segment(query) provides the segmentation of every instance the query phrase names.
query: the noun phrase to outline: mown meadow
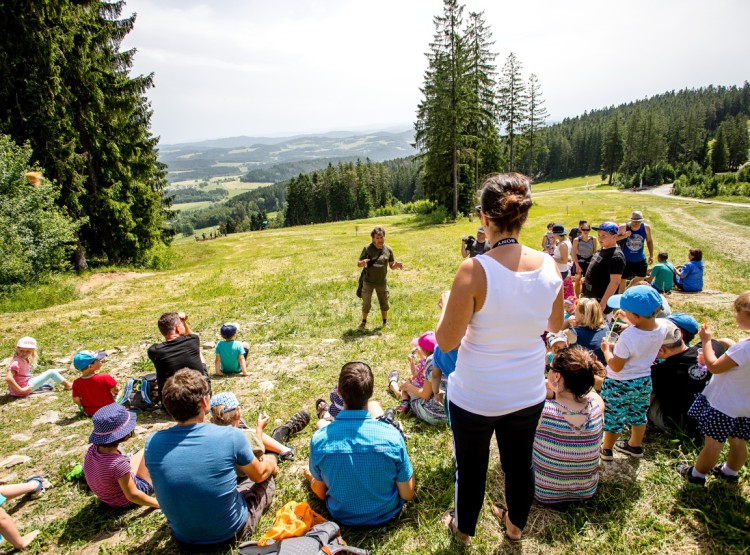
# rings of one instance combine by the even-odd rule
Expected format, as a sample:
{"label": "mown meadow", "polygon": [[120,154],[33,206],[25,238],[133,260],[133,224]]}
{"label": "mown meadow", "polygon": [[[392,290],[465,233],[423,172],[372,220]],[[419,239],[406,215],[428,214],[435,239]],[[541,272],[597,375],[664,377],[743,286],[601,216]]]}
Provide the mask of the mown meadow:
{"label": "mown meadow", "polygon": [[[279,423],[302,407],[313,413],[314,399],[327,396],[343,363],[356,358],[370,363],[376,375],[375,399],[394,407],[397,401],[386,392],[387,374],[395,368],[405,374],[411,338],[436,326],[438,294],[449,288],[460,258],[460,236],[476,233],[477,220],[442,224],[408,214],[383,218],[246,233],[206,242],[177,240],[171,269],[145,273],[118,271],[61,278],[38,288],[22,289],[0,300],[0,352],[9,357],[19,336],[32,335],[40,342],[41,368],[66,367],[75,350],[86,348],[112,351],[104,367],[120,381],[152,371],[145,349],[160,338],[155,322],[163,311],[186,311],[193,329],[201,335],[210,369],[213,362],[212,345],[223,321],[240,323],[240,339],[250,342],[249,378],[214,378],[213,391],[233,390],[241,400],[245,418],[252,422],[262,410]],[[750,549],[750,472],[744,468],[737,488],[712,479],[705,490],[684,483],[673,469],[677,463],[693,459],[700,447],[680,434],[646,433],[646,457],[638,462],[619,455],[603,469],[598,493],[591,502],[561,512],[534,506],[521,546],[508,545],[489,510],[492,502],[503,502],[503,478],[494,448],[484,509],[472,548],[460,548],[440,524],[440,517],[452,504],[454,470],[449,429],[425,426],[406,415],[407,444],[415,469],[418,493],[396,521],[378,530],[343,529],[346,541],[378,554],[519,553],[747,553]],[[39,500],[9,502],[3,507],[18,521],[21,531],[43,530],[28,553],[173,553],[166,521],[159,511],[140,509],[124,513],[105,512],[82,485],[62,479],[75,463],[82,461],[91,422],[76,412],[67,392],[57,391],[20,400],[0,399],[0,453],[26,455],[31,461],[0,471],[7,478],[21,480],[34,473],[45,474],[55,485]],[[730,305],[735,295],[750,288],[750,229],[747,209],[667,199],[647,194],[614,191],[593,177],[535,186],[535,206],[520,239],[537,248],[548,221],[562,222],[570,229],[579,219],[624,221],[633,209],[641,209],[652,226],[656,250],[667,250],[675,265],[685,261],[690,247],[703,248],[708,292],[693,296],[671,294],[671,307],[693,313],[700,320],[708,318],[721,336],[740,339]],[[386,227],[386,240],[406,269],[389,273],[392,309],[388,327],[382,330],[375,310],[365,332],[356,331],[361,308],[354,294],[359,271],[355,263],[373,225]],[[302,476],[313,426],[309,427],[291,441],[297,450],[297,460],[282,464],[274,507],[262,520],[254,539],[273,524],[273,512],[288,501],[308,501],[325,516],[325,507],[312,497]],[[127,449],[142,446],[148,434],[171,424],[165,413],[140,414],[138,435],[123,446]],[[48,423],[33,422],[44,415]]]}

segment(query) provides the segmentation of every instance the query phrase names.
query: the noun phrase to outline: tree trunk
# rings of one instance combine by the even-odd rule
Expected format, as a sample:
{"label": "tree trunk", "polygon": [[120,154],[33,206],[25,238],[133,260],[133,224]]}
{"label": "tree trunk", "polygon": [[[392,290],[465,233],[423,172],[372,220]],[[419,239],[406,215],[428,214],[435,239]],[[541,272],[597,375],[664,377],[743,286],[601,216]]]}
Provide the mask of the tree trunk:
{"label": "tree trunk", "polygon": [[85,253],[82,245],[76,233],[76,245],[74,251],[72,255],[72,259],[75,269],[79,273],[88,269],[88,265],[85,257]]}

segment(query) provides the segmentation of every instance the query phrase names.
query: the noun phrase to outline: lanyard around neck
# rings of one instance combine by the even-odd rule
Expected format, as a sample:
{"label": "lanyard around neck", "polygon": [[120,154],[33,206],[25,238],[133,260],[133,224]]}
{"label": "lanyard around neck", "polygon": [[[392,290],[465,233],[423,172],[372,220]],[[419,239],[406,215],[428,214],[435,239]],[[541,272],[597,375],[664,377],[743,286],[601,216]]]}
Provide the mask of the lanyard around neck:
{"label": "lanyard around neck", "polygon": [[505,238],[498,241],[492,246],[493,250],[495,247],[502,246],[512,244],[518,244],[518,242],[515,238],[509,237],[510,238]]}

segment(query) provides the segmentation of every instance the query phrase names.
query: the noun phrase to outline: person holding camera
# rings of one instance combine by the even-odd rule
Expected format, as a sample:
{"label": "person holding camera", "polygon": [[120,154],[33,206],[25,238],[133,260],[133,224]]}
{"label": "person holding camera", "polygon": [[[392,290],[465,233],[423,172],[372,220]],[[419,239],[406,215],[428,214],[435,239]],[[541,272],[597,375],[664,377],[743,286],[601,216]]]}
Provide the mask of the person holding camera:
{"label": "person holding camera", "polygon": [[371,233],[372,242],[363,249],[358,260],[358,267],[365,269],[362,290],[362,320],[358,327],[359,330],[364,330],[367,323],[367,318],[370,310],[373,290],[377,295],[382,317],[383,326],[386,326],[389,307],[389,291],[386,278],[388,268],[394,269],[403,269],[403,263],[396,261],[392,250],[385,243],[385,230],[380,226],[376,226]]}
{"label": "person holding camera", "polygon": [[475,238],[471,236],[465,236],[462,238],[461,253],[463,258],[470,257],[472,258],[478,255],[486,253],[490,250],[490,246],[485,234],[484,227],[480,226],[477,230],[477,237]]}

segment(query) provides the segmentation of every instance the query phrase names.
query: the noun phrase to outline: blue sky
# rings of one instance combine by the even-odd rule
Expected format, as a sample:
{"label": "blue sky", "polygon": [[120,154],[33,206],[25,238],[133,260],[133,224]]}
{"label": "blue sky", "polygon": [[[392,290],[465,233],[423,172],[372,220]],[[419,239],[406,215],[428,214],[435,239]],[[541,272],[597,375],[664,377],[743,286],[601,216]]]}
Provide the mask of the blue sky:
{"label": "blue sky", "polygon": [[[327,0],[313,1],[291,0],[127,0],[123,15],[138,13],[134,31],[124,41],[124,48],[137,48],[133,72],[155,74],[156,87],[148,93],[154,111],[152,129],[166,143],[241,135],[272,136],[340,130],[407,128],[413,123],[426,63],[425,53],[434,33],[433,16],[442,12],[442,0]],[[749,79],[745,23],[750,20],[750,2],[735,0],[698,1],[694,0],[633,0],[628,2],[536,0],[514,2],[467,1],[465,13],[483,10],[492,31],[499,70],[511,50],[521,60],[526,78],[533,71],[540,81],[551,121],[579,114],[585,110],[623,103],[669,90],[713,84],[740,84]]]}

